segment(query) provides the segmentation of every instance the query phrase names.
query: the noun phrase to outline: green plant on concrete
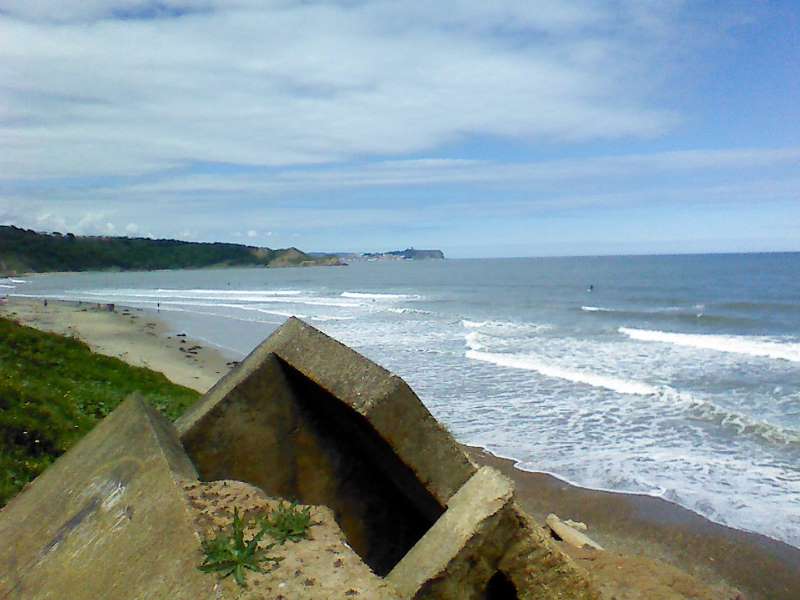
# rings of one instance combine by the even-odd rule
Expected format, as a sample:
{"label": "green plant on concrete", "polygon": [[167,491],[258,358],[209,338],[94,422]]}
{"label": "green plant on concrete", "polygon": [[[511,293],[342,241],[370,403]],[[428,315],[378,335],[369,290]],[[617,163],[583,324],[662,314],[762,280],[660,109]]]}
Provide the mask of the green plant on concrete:
{"label": "green plant on concrete", "polygon": [[208,573],[219,573],[222,578],[232,575],[239,586],[246,586],[245,577],[245,570],[266,573],[261,565],[265,563],[277,563],[282,559],[267,556],[266,552],[273,547],[273,543],[262,549],[257,546],[268,530],[264,523],[250,540],[245,540],[244,534],[246,525],[235,507],[231,534],[220,532],[216,537],[202,541],[202,549],[205,555],[204,561],[198,568],[202,571]]}
{"label": "green plant on concrete", "polygon": [[310,507],[299,508],[296,503],[287,503],[281,502],[276,509],[262,519],[262,525],[279,544],[284,544],[287,540],[296,542],[306,538],[311,524]]}
{"label": "green plant on concrete", "polygon": [[[286,503],[282,501],[274,510],[258,518],[256,522],[258,529],[256,534],[249,540],[245,540],[246,523],[239,515],[238,508],[234,508],[234,514],[231,533],[221,532],[211,539],[207,539],[202,542],[202,549],[205,555],[204,562],[197,568],[206,573],[219,573],[222,578],[232,575],[240,586],[245,586],[245,569],[262,573],[266,572],[260,565],[264,563],[276,564],[283,559],[267,556],[266,552],[277,545],[282,545],[287,541],[297,542],[308,537],[308,530],[313,524],[311,520],[310,507],[301,508],[295,503]],[[258,544],[266,534],[270,535],[276,541],[259,550]]]}

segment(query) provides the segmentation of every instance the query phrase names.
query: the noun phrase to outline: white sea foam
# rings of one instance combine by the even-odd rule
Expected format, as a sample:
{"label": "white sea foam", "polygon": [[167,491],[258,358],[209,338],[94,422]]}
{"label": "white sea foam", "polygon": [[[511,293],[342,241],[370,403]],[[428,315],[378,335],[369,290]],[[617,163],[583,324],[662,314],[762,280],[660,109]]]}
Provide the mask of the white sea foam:
{"label": "white sea foam", "polygon": [[0,284],[0,288],[12,289],[16,289],[17,286],[14,285],[10,285]]}
{"label": "white sea foam", "polygon": [[694,399],[689,402],[690,406],[690,415],[701,420],[716,422],[725,427],[730,427],[736,430],[737,435],[752,435],[773,443],[786,444],[800,444],[800,431],[766,422],[736,411],[726,409],[708,401]]}
{"label": "white sea foam", "polygon": [[347,291],[340,294],[345,298],[370,300],[375,301],[397,301],[420,300],[422,296],[411,294],[400,294],[378,293],[373,293],[351,292]]}
{"label": "white sea foam", "polygon": [[510,334],[514,335],[522,333],[525,334],[549,330],[554,327],[549,324],[526,322],[510,322],[489,320],[483,321],[473,321],[464,319],[460,322],[465,329],[480,330],[489,335],[506,335]]}
{"label": "white sea foam", "polygon": [[81,290],[67,290],[71,292],[79,292],[85,294],[101,296],[162,297],[171,297],[186,298],[190,297],[217,298],[234,296],[244,298],[253,296],[257,297],[266,296],[296,296],[304,293],[298,290],[250,290],[196,289],[166,289],[162,288],[149,290],[137,289],[111,289]]}
{"label": "white sea foam", "polygon": [[784,342],[777,342],[773,339],[759,336],[708,335],[698,334],[688,334],[620,327],[618,331],[635,340],[668,343],[682,346],[777,359],[800,362],[800,343]]}
{"label": "white sea foam", "polygon": [[[642,308],[618,308],[600,307],[588,305],[580,307],[583,312],[603,312],[623,314],[642,315],[657,315],[675,313],[687,310],[685,307],[677,306],[669,306]],[[693,309],[702,309],[702,305],[696,305]]]}
{"label": "white sea foam", "polygon": [[678,390],[666,385],[653,385],[643,382],[567,368],[547,362],[535,355],[485,352],[480,332],[472,331],[465,336],[467,347],[466,357],[504,367],[535,371],[545,376],[628,394],[652,396],[672,406],[676,406],[692,418],[712,422],[735,429],[738,435],[752,435],[774,443],[789,444],[800,444],[800,432],[763,421],[746,414],[720,406],[709,399],[699,398],[690,393]]}
{"label": "white sea foam", "polygon": [[311,319],[311,320],[324,322],[329,321],[348,321],[355,320],[355,317],[349,316],[344,316],[322,315],[314,315],[307,318]]}
{"label": "white sea foam", "polygon": [[307,315],[291,312],[278,311],[270,310],[259,308],[256,309],[256,311],[260,313],[287,317],[308,318]]}
{"label": "white sea foam", "polygon": [[481,322],[466,320],[462,320],[462,324],[465,328],[472,329],[478,329],[483,327],[490,322],[487,321],[481,321]]}
{"label": "white sea foam", "polygon": [[592,306],[581,306],[581,310],[587,312],[614,312],[614,309]]}
{"label": "white sea foam", "polygon": [[171,302],[189,303],[204,300],[209,301],[218,300],[256,304],[295,304],[311,306],[321,306],[345,308],[359,308],[365,304],[346,300],[335,297],[303,295],[299,292],[291,290],[280,291],[287,295],[280,295],[278,291],[259,292],[245,291],[203,290],[203,292],[190,290],[170,290],[168,294],[162,293],[156,290],[143,293],[127,290],[92,290],[86,291],[70,290],[76,298],[102,298],[108,300],[128,301],[142,303],[149,303],[158,302],[164,304]]}
{"label": "white sea foam", "polygon": [[477,331],[473,331],[465,334],[465,339],[467,346],[470,350],[481,350],[485,347],[478,340],[480,335]]}
{"label": "white sea foam", "polygon": [[658,388],[649,384],[621,379],[589,372],[568,369],[541,361],[537,356],[529,355],[492,353],[475,350],[467,350],[466,357],[475,360],[486,362],[505,367],[535,371],[543,375],[611,390],[624,394],[649,395],[658,394]]}
{"label": "white sea foam", "polygon": [[260,296],[264,295],[283,296],[294,296],[304,294],[299,290],[232,290],[210,289],[187,289],[183,290],[177,289],[163,289],[159,288],[154,291],[158,294],[184,294],[199,295],[213,297],[231,295],[243,296],[252,295]]}
{"label": "white sea foam", "polygon": [[420,309],[408,308],[398,308],[391,307],[384,309],[388,312],[399,314],[413,314],[428,315],[433,314],[429,311]]}

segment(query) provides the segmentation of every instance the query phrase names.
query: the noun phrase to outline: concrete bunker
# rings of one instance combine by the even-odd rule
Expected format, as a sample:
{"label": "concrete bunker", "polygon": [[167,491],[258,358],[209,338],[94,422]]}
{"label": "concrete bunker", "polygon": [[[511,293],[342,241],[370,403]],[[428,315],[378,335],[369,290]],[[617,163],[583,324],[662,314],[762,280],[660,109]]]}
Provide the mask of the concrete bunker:
{"label": "concrete bunker", "polygon": [[[291,320],[208,393],[197,408],[177,423],[182,443],[204,481],[231,479],[251,483],[270,495],[331,508],[350,545],[379,576],[387,575],[443,514],[447,498],[474,472],[474,468],[403,381],[299,321]],[[422,483],[437,477],[416,457],[432,450],[434,455],[460,457],[439,493]],[[427,443],[408,447],[407,456],[401,457],[393,441],[409,438],[409,426],[416,435],[425,434]],[[288,349],[280,343],[285,328],[293,329]],[[320,356],[328,357],[324,364],[313,363]]]}
{"label": "concrete bunker", "polygon": [[307,504],[321,504],[331,508],[353,548],[378,575],[386,575],[441,516],[445,510],[417,479],[412,470],[398,458],[388,443],[374,430],[363,416],[340,402],[324,389],[288,365],[284,365],[292,390],[296,398],[297,418],[292,436],[306,439],[296,446],[298,452],[307,452],[306,456],[298,456],[298,463],[304,463],[304,468],[313,470],[317,479],[330,479],[329,484],[310,490],[298,485],[296,501]]}
{"label": "concrete bunker", "polygon": [[[243,397],[262,398],[263,390],[245,385],[236,396],[240,400],[232,405],[224,403],[194,429],[195,435],[184,435],[184,445],[204,481],[231,479],[255,485],[271,496],[281,497],[304,504],[324,505],[330,508],[352,547],[379,576],[388,573],[444,512],[444,508],[419,481],[411,468],[398,458],[391,446],[377,433],[366,418],[280,358],[268,357],[257,377],[268,377],[280,387],[269,395],[269,409],[257,416],[247,409]],[[256,437],[252,431],[254,420],[269,421]],[[214,439],[214,447],[231,449],[222,453],[208,453],[207,441]],[[245,436],[251,436],[245,452],[251,459],[232,448],[241,446]]]}

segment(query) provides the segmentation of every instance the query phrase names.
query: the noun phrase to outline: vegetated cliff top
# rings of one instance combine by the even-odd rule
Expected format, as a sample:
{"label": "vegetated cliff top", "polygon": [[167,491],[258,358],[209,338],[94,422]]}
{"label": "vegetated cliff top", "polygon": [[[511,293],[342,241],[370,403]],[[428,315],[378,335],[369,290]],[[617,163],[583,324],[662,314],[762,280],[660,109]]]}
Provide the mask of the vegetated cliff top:
{"label": "vegetated cliff top", "polygon": [[295,248],[271,249],[228,243],[203,243],[164,239],[116,237],[76,236],[70,233],[42,233],[11,226],[0,226],[0,273],[107,270],[144,270],[247,266],[265,266],[270,267],[322,265],[340,264],[335,257],[313,257]]}

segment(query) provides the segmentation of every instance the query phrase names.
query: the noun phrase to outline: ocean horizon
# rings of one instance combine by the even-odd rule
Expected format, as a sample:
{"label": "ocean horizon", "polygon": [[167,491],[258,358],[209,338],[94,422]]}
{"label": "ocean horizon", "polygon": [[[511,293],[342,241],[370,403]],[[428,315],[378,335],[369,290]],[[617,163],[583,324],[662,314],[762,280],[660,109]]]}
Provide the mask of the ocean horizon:
{"label": "ocean horizon", "polygon": [[518,461],[520,468],[549,473],[586,488],[659,496],[722,524],[764,534],[800,548],[800,252],[469,259],[429,261],[356,262],[345,268],[237,269],[32,275],[0,280],[0,293],[86,302],[109,302],[156,311],[173,328],[221,349],[234,359],[246,355],[289,316],[299,317],[406,379],[433,414],[463,442]]}

